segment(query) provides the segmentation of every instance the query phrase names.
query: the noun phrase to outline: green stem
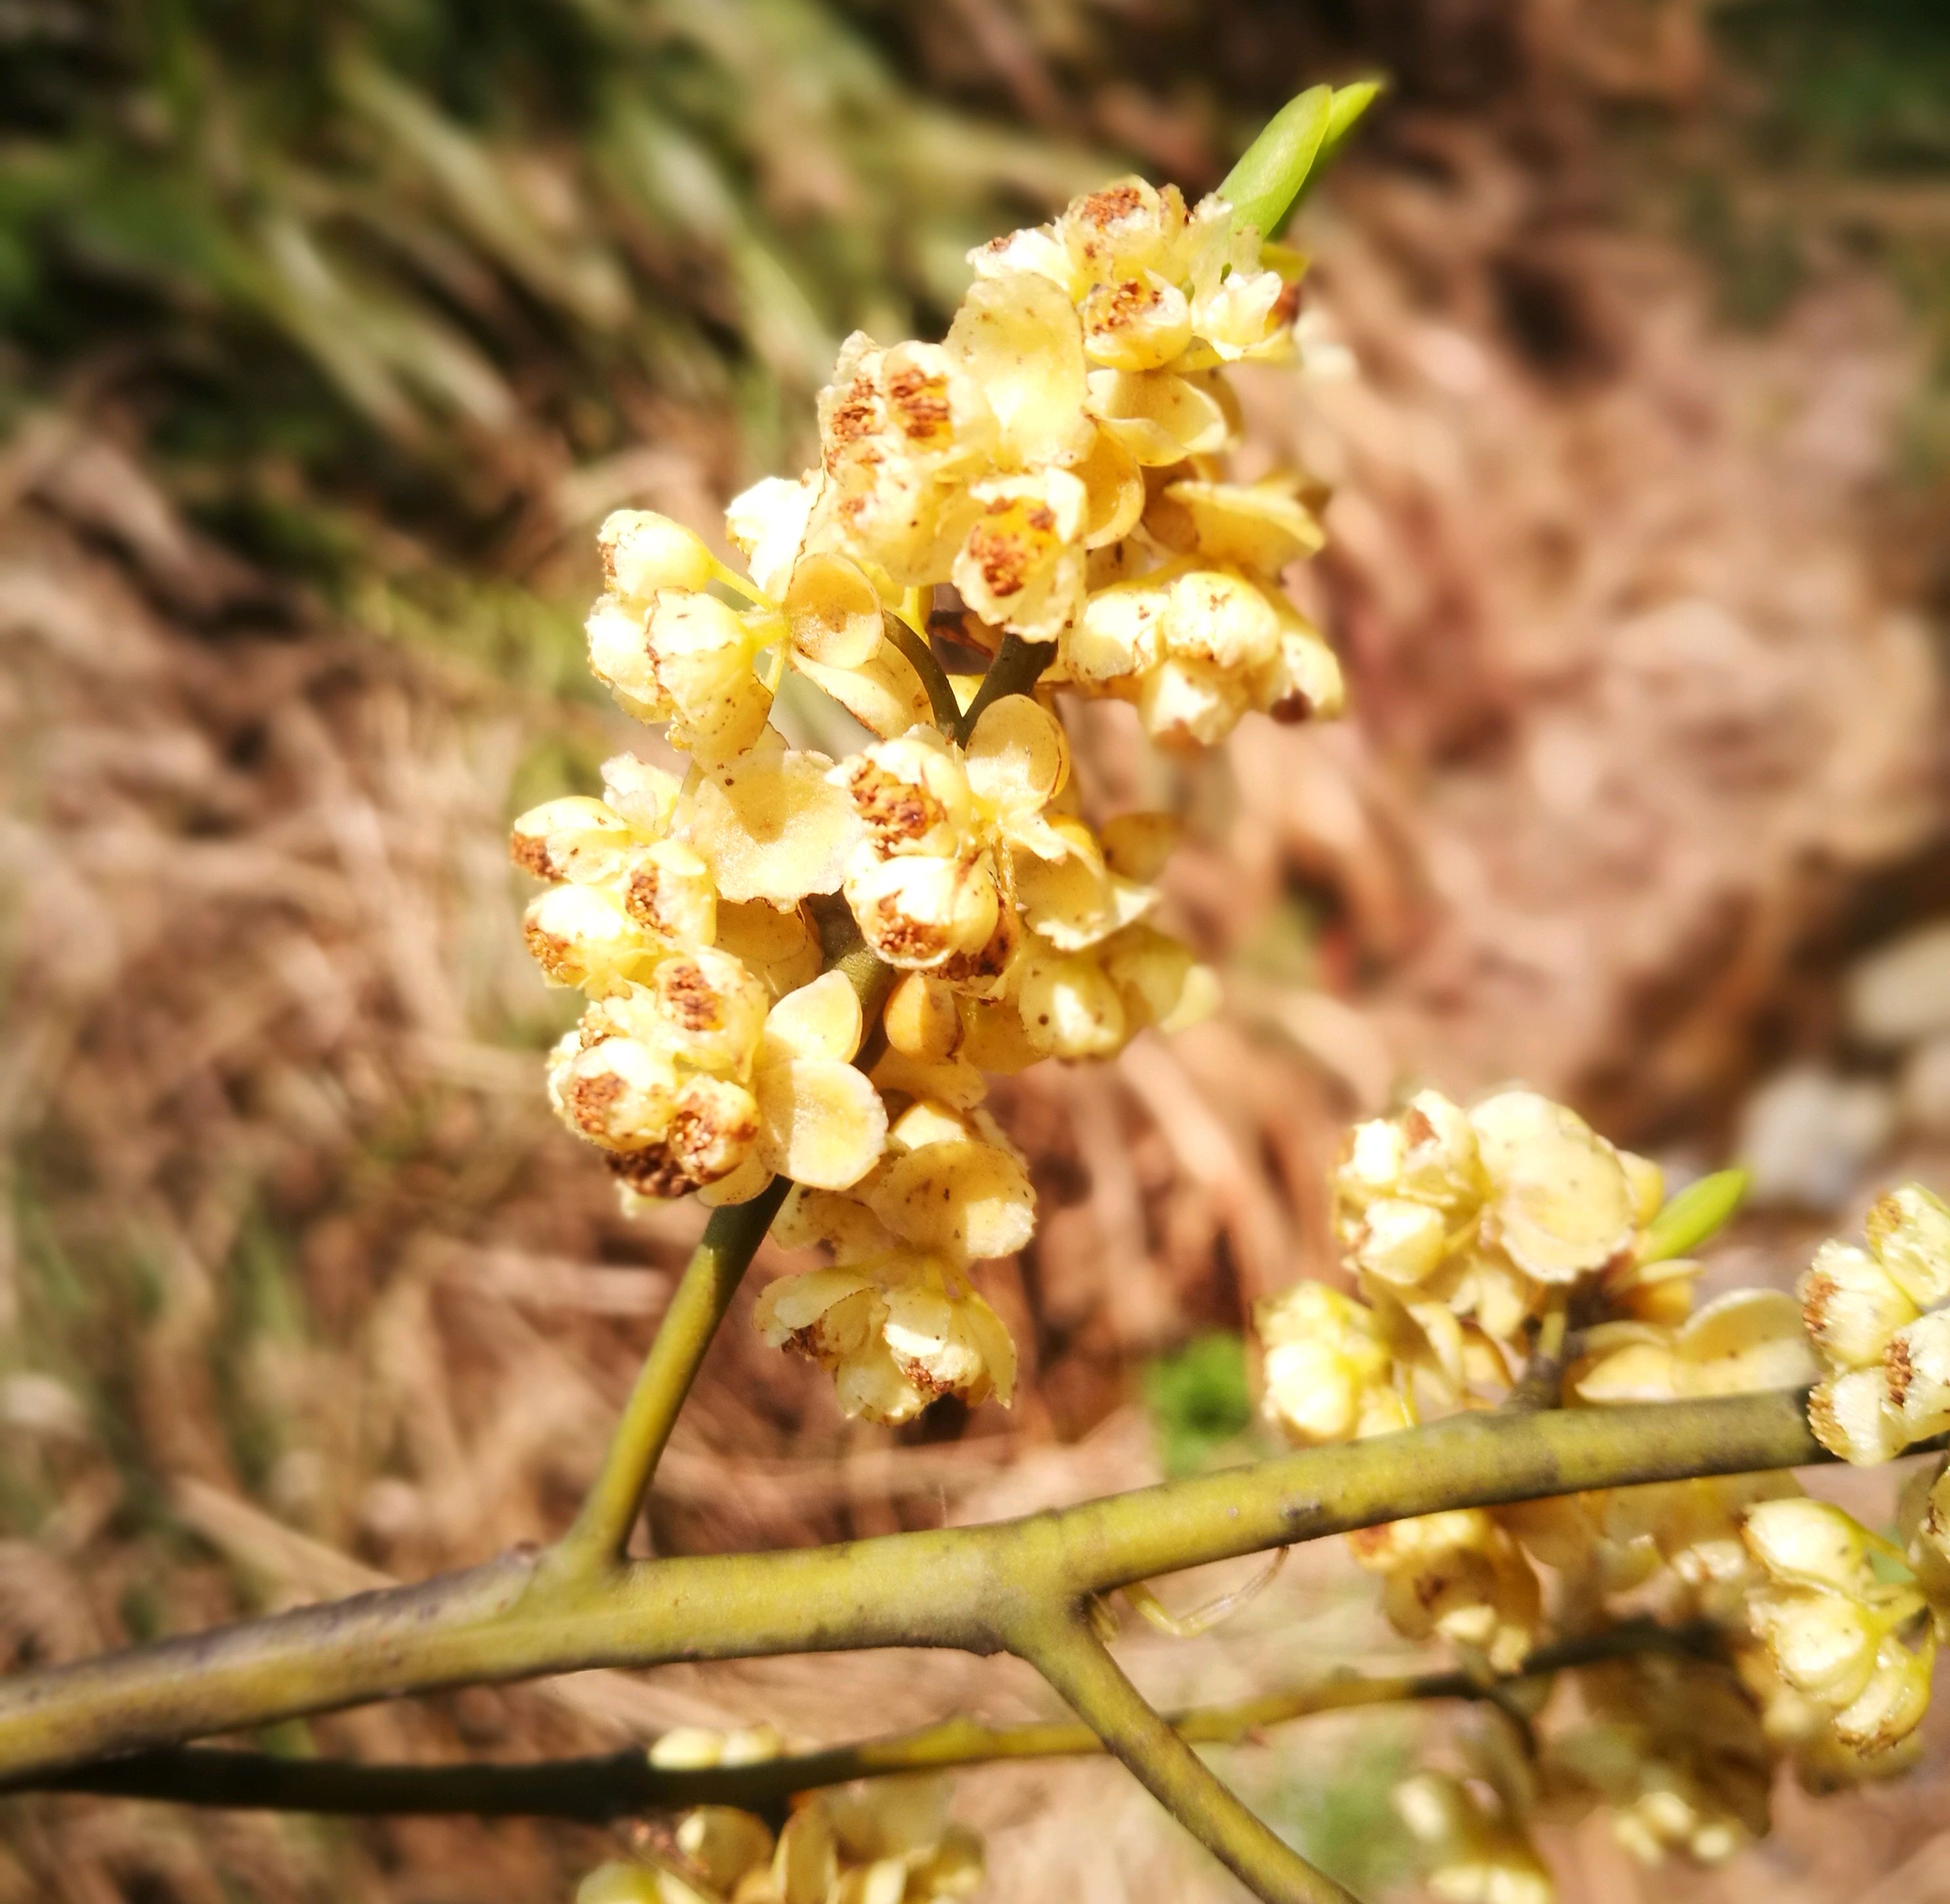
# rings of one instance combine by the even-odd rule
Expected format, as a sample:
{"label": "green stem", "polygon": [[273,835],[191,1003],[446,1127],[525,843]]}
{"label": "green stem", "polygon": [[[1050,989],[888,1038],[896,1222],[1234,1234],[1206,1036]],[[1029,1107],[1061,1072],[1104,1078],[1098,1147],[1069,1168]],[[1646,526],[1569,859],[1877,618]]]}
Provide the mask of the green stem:
{"label": "green stem", "polygon": [[1310,1865],[1244,1805],[1195,1752],[1191,1744],[1145,1700],[1082,1616],[1074,1613],[1036,1627],[1017,1648],[1160,1803],[1266,1904],[1355,1904],[1350,1893]]}
{"label": "green stem", "polygon": [[961,719],[961,710],[949,678],[934,655],[925,636],[891,610],[883,611],[883,626],[886,634],[914,666],[927,691],[936,723],[944,733],[955,734]]}
{"label": "green stem", "polygon": [[0,1684],[0,1777],[34,1777],[98,1758],[407,1694],[602,1667],[914,1644],[990,1653],[1011,1644],[1009,1627],[1038,1607],[1209,1563],[1450,1507],[1484,1506],[1657,1481],[1774,1469],[1829,1460],[1806,1427],[1804,1395],[1788,1391],[1628,1407],[1471,1414],[1386,1436],[1176,1481],[1014,1522],[883,1536],[827,1547],[659,1559],[587,1575],[541,1566],[531,1552],[438,1579],[76,1662],[16,1673]]}
{"label": "green stem", "polygon": [[550,1556],[548,1572],[583,1573],[611,1566],[621,1557],[680,1410],[744,1273],[791,1186],[789,1179],[777,1176],[750,1201],[715,1210],[688,1263],[628,1398],[600,1469],[575,1522]]}
{"label": "green stem", "polygon": [[965,746],[983,712],[995,701],[1011,694],[1030,693],[1042,672],[1055,658],[1056,643],[1029,642],[1013,634],[1008,634],[975,696],[955,729],[955,737]]}
{"label": "green stem", "polygon": [[[1097,1734],[1080,1722],[1036,1722],[998,1727],[960,1716],[887,1737],[731,1765],[659,1767],[641,1750],[538,1763],[482,1765],[363,1765],[226,1749],[177,1747],[104,1761],[13,1787],[167,1800],[197,1806],[341,1814],[533,1815],[603,1822],[649,1811],[724,1803],[769,1814],[799,1793],[869,1777],[1013,1760],[1092,1756],[1104,1750]],[[1717,1638],[1710,1626],[1671,1628],[1637,1620],[1537,1651],[1509,1676],[1490,1681],[1459,1669],[1393,1675],[1338,1671],[1322,1679],[1232,1703],[1189,1707],[1166,1715],[1173,1729],[1190,1743],[1238,1746],[1274,1726],[1325,1713],[1397,1703],[1487,1700],[1525,1681],[1630,1654],[1658,1651],[1713,1657]]]}

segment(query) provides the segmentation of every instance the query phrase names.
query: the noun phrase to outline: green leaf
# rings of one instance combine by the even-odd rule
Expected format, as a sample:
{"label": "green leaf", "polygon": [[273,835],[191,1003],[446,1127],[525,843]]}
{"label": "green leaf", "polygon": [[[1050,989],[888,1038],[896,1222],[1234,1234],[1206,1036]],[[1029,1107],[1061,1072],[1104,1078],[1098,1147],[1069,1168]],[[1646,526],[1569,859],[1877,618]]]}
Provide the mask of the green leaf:
{"label": "green leaf", "polygon": [[1264,238],[1273,235],[1307,189],[1340,148],[1381,88],[1378,81],[1366,81],[1337,89],[1322,84],[1308,89],[1287,104],[1265,127],[1219,186],[1219,195],[1232,207],[1235,226],[1255,227]]}
{"label": "green leaf", "polygon": [[1750,1180],[1748,1172],[1731,1168],[1700,1178],[1666,1202],[1644,1232],[1637,1254],[1640,1263],[1658,1262],[1688,1254],[1718,1231],[1733,1217],[1743,1199]]}
{"label": "green leaf", "polygon": [[1334,89],[1328,124],[1308,176],[1301,182],[1301,197],[1335,160],[1353,130],[1385,88],[1384,81],[1370,79]]}

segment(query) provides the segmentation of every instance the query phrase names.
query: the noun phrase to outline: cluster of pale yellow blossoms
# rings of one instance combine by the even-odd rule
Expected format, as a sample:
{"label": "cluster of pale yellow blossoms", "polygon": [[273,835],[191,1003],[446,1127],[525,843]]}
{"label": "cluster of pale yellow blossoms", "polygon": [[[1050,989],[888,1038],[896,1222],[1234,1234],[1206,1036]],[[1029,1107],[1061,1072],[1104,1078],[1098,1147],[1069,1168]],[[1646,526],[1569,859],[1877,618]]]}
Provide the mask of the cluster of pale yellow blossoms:
{"label": "cluster of pale yellow blossoms", "polygon": [[[1562,1105],[1511,1089],[1464,1108],[1431,1091],[1353,1132],[1336,1180],[1339,1234],[1353,1292],[1304,1282],[1258,1305],[1266,1417],[1305,1445],[1388,1432],[1445,1412],[1536,1403],[1588,1406],[1797,1388],[1815,1381],[1810,1419],[1826,1445],[1850,1460],[1880,1460],[1950,1426],[1950,1210],[1915,1185],[1880,1198],[1867,1218],[1867,1246],[1823,1245],[1799,1293],[1743,1289],[1694,1307],[1700,1264],[1687,1254],[1732,1208],[1717,1179],[1667,1204],[1658,1167],[1610,1145]],[[1547,1638],[1590,1638],[1646,1609],[1717,1635],[1710,1650],[1611,1659],[1578,1675],[1585,1722],[1515,1754],[1506,1740],[1466,1778],[1419,1773],[1398,1794],[1403,1818],[1427,1851],[1438,1896],[1525,1904],[1553,1895],[1529,1826],[1604,1803],[1622,1843],[1649,1862],[1675,1851],[1711,1862],[1765,1831],[1773,1768],[1786,1759],[1809,1784],[1824,1786],[1899,1766],[1927,1706],[1936,1628],[1950,1616],[1950,1489],[1938,1465],[1905,1495],[1902,1545],[1879,1539],[1780,1476],[1704,1479],[1401,1521],[1350,1536],[1357,1560],[1382,1575],[1383,1610],[1406,1638],[1445,1640],[1486,1671],[1511,1673]]]}
{"label": "cluster of pale yellow blossoms", "polygon": [[[701,1806],[681,1815],[668,1843],[653,1855],[604,1864],[582,1882],[575,1904],[961,1904],[980,1890],[985,1868],[980,1837],[948,1818],[950,1783],[942,1776],[909,1773],[818,1792],[799,1800],[776,1834],[761,1816],[726,1805]],[[783,1746],[777,1734],[763,1728],[727,1735],[688,1728],[664,1734],[649,1750],[652,1763],[662,1768],[745,1764],[777,1756]]]}
{"label": "cluster of pale yellow blossoms", "polygon": [[[1279,584],[1322,541],[1309,485],[1291,475],[1235,484],[1223,460],[1238,428],[1226,365],[1292,353],[1298,262],[1235,223],[1227,204],[1125,180],[971,255],[976,282],[940,344],[849,338],[819,405],[820,465],[738,496],[727,513],[742,573],[665,517],[625,511],[600,532],[606,587],[587,622],[591,665],[621,705],[690,758],[679,774],[625,754],[605,767],[603,796],[553,799],[516,821],[514,858],[547,886],[528,909],[528,942],[549,980],[584,993],[583,1014],[548,1061],[551,1100],[636,1199],[687,1195],[727,1205],[789,1187],[772,1233],[830,1261],[771,1282],[756,1303],[758,1329],[827,1369],[846,1413],[899,1423],[942,1395],[1010,1400],[1017,1354],[973,1273],[1030,1241],[1036,1204],[1026,1162],[983,1107],[988,1080],[1046,1058],[1100,1058],[1212,1008],[1216,980],[1153,921],[1177,825],[1163,813],[1086,818],[1058,708],[1063,693],[1122,700],[1167,746],[1210,746],[1251,711],[1294,720],[1340,710],[1338,665]],[[1534,1904],[1552,1894],[1531,1826],[1602,1803],[1634,1852],[1717,1860],[1766,1828],[1768,1784],[1780,1761],[1824,1783],[1895,1763],[1924,1713],[1938,1628],[1950,1617],[1950,1488],[1939,1463],[1905,1495],[1900,1542],[1883,1542],[1780,1479],[1702,1479],[1403,1521],[1351,1537],[1401,1633],[1450,1644],[1484,1674],[1517,1674],[1546,1636],[1588,1642],[1646,1610],[1714,1644],[1605,1657],[1580,1672],[1578,1723],[1540,1729],[1547,1681],[1519,1680],[1466,1777],[1421,1773],[1397,1796],[1440,1896],[1469,1904]],[[1950,1211],[1914,1186],[1875,1206],[1865,1247],[1825,1245],[1800,1292],[1741,1291],[1696,1308],[1694,1247],[1731,1207],[1709,1186],[1668,1201],[1658,1167],[1610,1145],[1562,1105],[1513,1088],[1463,1108],[1431,1091],[1356,1131],[1335,1186],[1350,1291],[1307,1282],[1258,1306],[1267,1419],[1304,1445],[1386,1432],[1459,1409],[1659,1401],[1818,1384],[1811,1414],[1824,1444],[1850,1461],[1881,1460],[1950,1427]],[[967,1897],[980,1880],[980,1848],[945,1821],[943,1789],[921,1779],[803,1801],[781,1830],[722,1806],[687,1814],[667,1859],[603,1867],[583,1887],[584,1904],[902,1904]],[[792,744],[772,721],[788,669],[859,724],[858,749],[839,761]],[[947,672],[935,640],[997,661],[1002,681]],[[711,1742],[708,1763],[777,1741]]]}
{"label": "cluster of pale yellow blossoms", "polygon": [[1820,1248],[1799,1285],[1808,1327],[1828,1373],[1811,1398],[1811,1423],[1825,1446],[1846,1460],[1868,1463],[1889,1460],[1913,1443],[1950,1429],[1950,1310],[1938,1306],[1950,1301],[1950,1211],[1927,1192],[1911,1185],[1882,1199],[1869,1214],[1864,1248],[1831,1240]]}
{"label": "cluster of pale yellow blossoms", "polygon": [[[1058,220],[973,254],[976,281],[942,344],[848,342],[819,406],[821,463],[797,481],[762,481],[730,505],[727,531],[746,559],[740,574],[680,525],[643,511],[612,516],[599,536],[607,587],[587,622],[591,665],[622,705],[690,757],[681,777],[626,755],[606,767],[604,796],[553,799],[516,821],[514,857],[550,885],[528,910],[528,943],[550,981],[583,990],[587,1007],[550,1059],[551,1099],[634,1196],[745,1201],[779,1176],[796,1186],[777,1233],[787,1242],[831,1246],[834,1266],[775,1282],[759,1299],[758,1326],[829,1368],[846,1412],[899,1423],[940,1395],[1010,1399],[1016,1357],[1007,1329],[971,1281],[970,1265],[1023,1246],[1035,1205],[1024,1164],[982,1108],[986,1078],[1039,1060],[1107,1058],[1146,1027],[1174,1030],[1212,1008],[1213,976],[1151,920],[1177,824],[1159,812],[1084,818],[1056,705],[1059,692],[1127,699],[1162,741],[1215,742],[1249,709],[1293,718],[1339,709],[1334,656],[1280,592],[1279,572],[1321,539],[1297,478],[1239,487],[1224,480],[1237,416],[1222,375],[1228,361],[1291,354],[1297,260],[1271,263],[1216,198],[1188,210],[1177,192],[1129,180],[1076,201]],[[787,668],[836,701],[864,730],[860,750],[839,761],[790,746],[771,718]],[[1034,643],[1042,685],[973,705],[980,678],[947,676],[930,643],[942,631],[977,653]],[[878,983],[832,970],[836,921],[880,962]]]}

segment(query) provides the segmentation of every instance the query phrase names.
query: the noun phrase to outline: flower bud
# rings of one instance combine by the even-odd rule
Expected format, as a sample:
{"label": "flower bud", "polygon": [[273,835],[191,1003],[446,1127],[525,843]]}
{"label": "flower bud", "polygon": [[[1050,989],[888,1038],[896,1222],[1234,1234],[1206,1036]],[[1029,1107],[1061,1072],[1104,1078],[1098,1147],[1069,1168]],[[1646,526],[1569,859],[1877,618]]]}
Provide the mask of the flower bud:
{"label": "flower bud", "polygon": [[939,1063],[952,1056],[962,1042],[963,1030],[954,993],[946,985],[924,972],[904,973],[888,994],[883,1021],[888,1041],[895,1050],[930,1063]]}
{"label": "flower bud", "polygon": [[1879,1261],[1866,1251],[1833,1239],[1823,1243],[1797,1285],[1807,1332],[1831,1369],[1865,1369],[1879,1365],[1893,1335],[1917,1317],[1917,1307]]}
{"label": "flower bud", "polygon": [[596,538],[606,587],[618,595],[646,607],[663,587],[699,591],[706,587],[717,572],[717,565],[702,541],[689,529],[665,516],[646,510],[618,510],[606,518]]}
{"label": "flower bud", "polygon": [[1901,1421],[1889,1405],[1884,1373],[1881,1367],[1843,1372],[1817,1385],[1808,1397],[1809,1425],[1821,1444],[1837,1457],[1855,1465],[1872,1465],[1891,1460],[1901,1452],[1907,1440]]}
{"label": "flower bud", "polygon": [[1906,1185],[1877,1200],[1865,1223],[1869,1248],[1919,1309],[1950,1301],[1950,1208],[1920,1185]]}
{"label": "flower bud", "polygon": [[620,881],[625,911],[646,932],[671,945],[710,946],[716,937],[718,896],[706,863],[688,846],[674,840],[660,840],[640,849],[622,862]]}
{"label": "flower bud", "polygon": [[1030,1044],[1042,1053],[1067,1058],[1105,1058],[1114,1055],[1128,1042],[1132,1028],[1118,989],[1101,963],[1087,952],[1066,955],[1048,952],[1033,952],[1022,966],[1017,997],[1024,1032]]}
{"label": "flower bud", "polygon": [[618,898],[605,889],[567,884],[553,887],[531,901],[525,914],[524,931],[528,949],[551,983],[571,986],[621,980],[639,963],[649,947],[643,933]]}
{"label": "flower bud", "polygon": [[1325,1285],[1310,1279],[1257,1301],[1253,1320],[1264,1351],[1263,1413],[1301,1446],[1346,1440],[1359,1432],[1378,1393],[1387,1390],[1392,1380],[1392,1360],[1370,1310]]}
{"label": "flower bud", "polygon": [[637,829],[600,799],[572,795],[549,801],[521,815],[511,828],[510,853],[515,865],[538,878],[553,882],[593,883],[613,874],[640,839]]}
{"label": "flower bud", "polygon": [[1858,1697],[1834,1715],[1834,1734],[1846,1746],[1867,1756],[1877,1756],[1893,1749],[1914,1733],[1927,1713],[1930,1700],[1935,1644],[1929,1641],[1914,1653],[1893,1638],[1883,1642],[1875,1672]]}

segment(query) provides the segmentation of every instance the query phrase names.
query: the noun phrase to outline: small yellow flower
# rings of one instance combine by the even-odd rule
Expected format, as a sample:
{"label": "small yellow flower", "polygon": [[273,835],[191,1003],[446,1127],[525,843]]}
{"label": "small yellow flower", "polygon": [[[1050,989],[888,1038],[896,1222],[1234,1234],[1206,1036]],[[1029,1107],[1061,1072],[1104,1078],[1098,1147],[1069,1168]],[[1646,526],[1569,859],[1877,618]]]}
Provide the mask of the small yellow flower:
{"label": "small yellow flower", "polygon": [[985,622],[1030,640],[1052,642],[1078,615],[1084,603],[1086,575],[1084,541],[1090,497],[1083,481],[1067,470],[1051,466],[1033,473],[999,476],[974,484],[970,494],[977,511],[951,569],[951,578],[969,607]]}
{"label": "small yellow flower", "polygon": [[1835,1370],[1877,1366],[1896,1331],[1916,1320],[1920,1311],[1876,1257],[1866,1249],[1830,1239],[1821,1245],[1798,1285],[1808,1334],[1825,1361]]}
{"label": "small yellow flower", "polygon": [[530,903],[524,918],[524,932],[528,948],[550,983],[568,986],[600,986],[623,982],[659,949],[615,893],[602,887],[568,884],[552,887]]}
{"label": "small yellow flower", "polygon": [[1830,1240],[1820,1248],[1799,1288],[1808,1335],[1831,1372],[1810,1397],[1809,1417],[1815,1434],[1830,1451],[1852,1463],[1870,1463],[1891,1459],[1905,1446],[1950,1427],[1950,1311],[1929,1307],[1950,1298],[1950,1210],[1920,1186],[1909,1184],[1877,1200],[1866,1222],[1866,1249]]}
{"label": "small yellow flower", "polygon": [[1026,696],[1001,698],[983,713],[965,752],[930,727],[870,746],[831,775],[849,795],[864,834],[849,860],[844,890],[864,938],[885,961],[904,970],[929,971],[958,989],[992,995],[1000,987],[1020,936],[1013,874],[1017,853],[1061,858],[1070,848],[1042,812],[1068,776],[1067,748],[1055,719]]}
{"label": "small yellow flower", "polygon": [[[818,398],[824,478],[809,506],[805,537],[811,547],[831,545],[873,566],[902,588],[936,581],[967,526],[968,475],[988,466],[998,433],[997,419],[980,377],[972,376],[955,347],[907,343],[885,349],[858,332],[843,344],[832,380]],[[771,505],[783,516],[785,500]]]}
{"label": "small yellow flower", "polygon": [[1082,328],[1070,297],[1040,275],[1023,271],[982,276],[970,288],[949,332],[943,348],[983,393],[995,417],[999,434],[994,461],[998,470],[1071,466],[1082,461],[1091,448],[1094,432],[1086,410],[1086,371]]}
{"label": "small yellow flower", "polygon": [[1384,1576],[1383,1607],[1391,1622],[1406,1638],[1421,1641],[1438,1636],[1483,1654],[1497,1672],[1514,1671],[1534,1647],[1543,1612],[1537,1577],[1517,1542],[1484,1510],[1450,1510],[1363,1530],[1348,1536],[1349,1547],[1360,1565]]}
{"label": "small yellow flower", "polygon": [[678,829],[709,868],[721,898],[734,901],[763,901],[780,908],[795,907],[806,896],[838,890],[861,833],[852,802],[832,780],[833,765],[824,755],[789,749],[777,732],[769,731],[754,748],[737,761],[697,772],[687,787],[678,812]]}
{"label": "small yellow flower", "polygon": [[665,1198],[729,1177],[744,1164],[760,1133],[758,1108],[746,1082],[762,1031],[767,998],[763,986],[730,955],[702,948],[662,958],[643,983],[628,983],[592,1003],[550,1059],[550,1095],[564,1122],[607,1152],[610,1169],[631,1192]]}
{"label": "small yellow flower", "polygon": [[1395,1786],[1393,1803],[1411,1834],[1422,1847],[1428,1891],[1446,1904],[1553,1904],[1556,1895],[1553,1883],[1522,1824],[1451,1776],[1432,1772],[1416,1774]]}
{"label": "small yellow flower", "polygon": [[843,1189],[864,1176],[880,1157],[888,1132],[885,1108],[871,1083],[852,1063],[864,1030],[858,998],[843,974],[831,971],[780,1000],[768,1014],[752,1062],[752,1086],[759,1118],[748,1194],[754,1194],[776,1173],[815,1189]]}
{"label": "small yellow flower", "polygon": [[1392,1357],[1371,1310],[1318,1281],[1304,1281],[1255,1304],[1253,1321],[1263,1350],[1263,1414],[1299,1445],[1317,1445],[1399,1426]]}
{"label": "small yellow flower", "polygon": [[[1082,821],[1064,815],[1050,821],[1066,850],[1059,859],[1018,852],[1012,856],[1015,890],[1026,922],[1036,936],[1060,951],[1077,951],[1096,943],[1142,918],[1156,905],[1159,895],[1151,886],[1120,874],[1112,865],[1105,846]],[[1126,818],[1167,820],[1169,816],[1131,815]]]}
{"label": "small yellow flower", "polygon": [[1762,1502],[1748,1512],[1743,1531],[1747,1545],[1771,1584],[1748,1595],[1749,1618],[1782,1679],[1796,1693],[1830,1712],[1835,1737],[1848,1750],[1870,1757],[1888,1750],[1912,1733],[1927,1710],[1935,1638],[1927,1634],[1918,1647],[1905,1644],[1902,1633],[1924,1609],[1924,1595],[1912,1585],[1883,1585],[1869,1564],[1872,1538],[1840,1509],[1802,1499]]}
{"label": "small yellow flower", "polygon": [[753,1312],[755,1323],[770,1345],[791,1347],[829,1370],[843,1413],[889,1425],[906,1421],[940,1395],[953,1392],[973,1405],[992,1395],[1006,1407],[1012,1398],[1016,1368],[1014,1346],[999,1318],[955,1265],[942,1258],[902,1252],[781,1278],[762,1292]]}
{"label": "small yellow flower", "polygon": [[1223,740],[1246,712],[1257,709],[1286,720],[1338,712],[1344,699],[1338,663],[1319,637],[1279,594],[1237,570],[1179,557],[1151,572],[1094,590],[1076,624],[1064,637],[1064,663],[1078,687],[1133,701],[1148,733],[1163,745],[1207,746]]}
{"label": "small yellow flower", "polygon": [[1074,953],[1035,947],[1026,952],[1010,975],[1014,1010],[1023,1039],[1033,1053],[1070,1059],[1107,1058],[1148,1026],[1170,1035],[1211,1015],[1220,1003],[1218,977],[1181,942],[1141,921],[1120,930]]}

